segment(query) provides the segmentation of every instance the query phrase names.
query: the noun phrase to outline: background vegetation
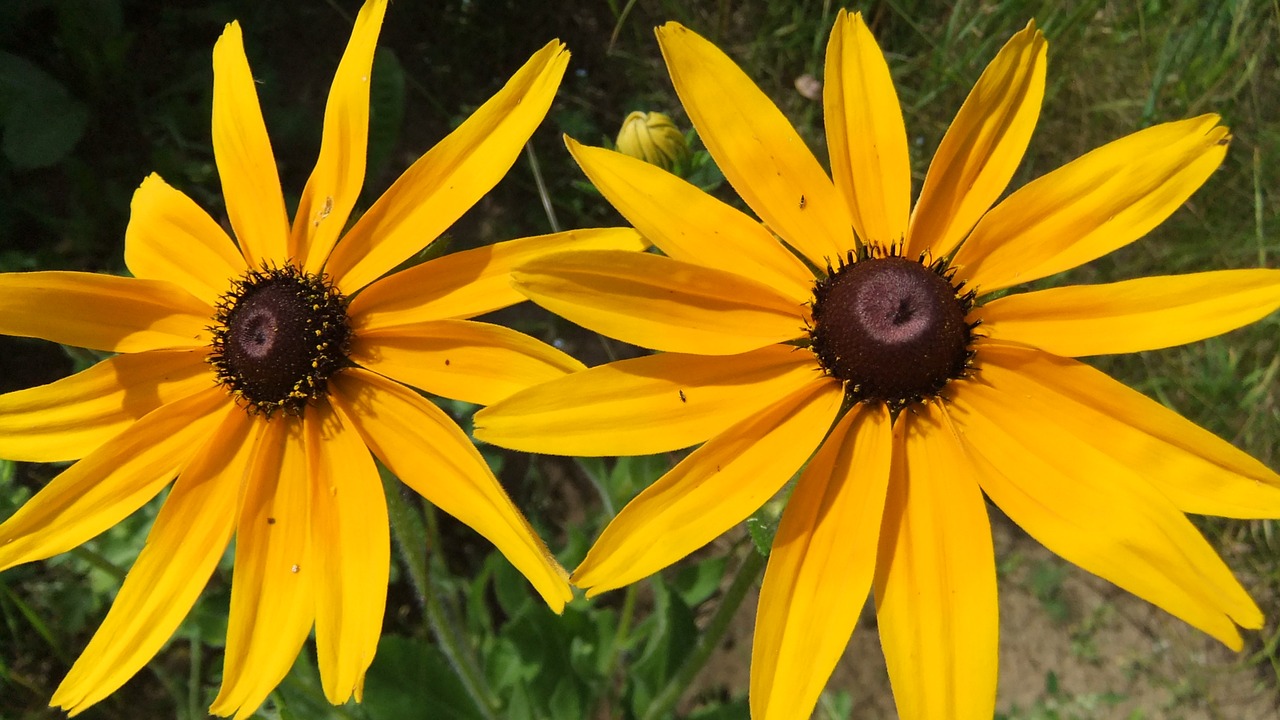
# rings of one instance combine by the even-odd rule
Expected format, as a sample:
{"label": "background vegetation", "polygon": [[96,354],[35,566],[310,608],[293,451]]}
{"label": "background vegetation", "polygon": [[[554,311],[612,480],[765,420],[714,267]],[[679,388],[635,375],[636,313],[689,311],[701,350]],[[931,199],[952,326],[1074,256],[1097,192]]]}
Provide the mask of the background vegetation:
{"label": "background vegetation", "polygon": [[[227,21],[240,19],[287,196],[301,189],[317,152],[325,95],[359,4],[356,0],[273,3],[221,0],[194,5],[122,0],[8,0],[0,5],[0,271],[71,269],[123,273],[122,246],[131,192],[154,170],[219,218],[224,216],[209,136],[212,46]],[[328,708],[308,649],[260,718],[670,718],[661,708],[674,691],[680,718],[743,718],[754,576],[775,506],[693,559],[629,590],[575,603],[558,619],[533,597],[523,579],[471,531],[391,486],[392,507],[408,530],[393,577],[383,642],[361,706]],[[1086,0],[1080,3],[881,0],[859,6],[888,55],[907,117],[918,191],[928,159],[974,80],[1004,41],[1034,16],[1050,40],[1049,86],[1041,119],[1015,187],[1103,143],[1153,123],[1215,111],[1233,128],[1235,140],[1224,166],[1182,210],[1145,240],[1050,283],[1105,280],[1230,267],[1280,267],[1280,4],[1245,0]],[[403,169],[491,94],[532,52],[554,36],[567,42],[574,57],[555,106],[510,175],[446,236],[434,253],[563,228],[618,224],[621,218],[584,184],[560,142],[562,132],[594,145],[609,142],[629,110],[660,110],[685,124],[650,29],[676,19],[719,43],[772,96],[823,158],[822,104],[800,91],[821,77],[823,52],[838,3],[783,0],[571,0],[553,5],[515,0],[441,0],[391,5],[375,63],[367,206]],[[1268,718],[1280,713],[1280,524],[1198,520],[1270,617],[1242,655],[1228,654],[1167,617],[1045,553],[993,509],[1002,584],[1001,718]],[[103,616],[155,517],[155,503],[76,552],[0,574],[0,719],[60,717],[44,704]],[[1277,468],[1280,463],[1280,315],[1246,329],[1187,347],[1096,362]],[[612,513],[673,462],[671,457],[578,462],[485,450],[510,492],[570,568]],[[84,718],[202,717],[218,685],[230,584],[229,557],[180,633],[147,669]],[[820,718],[893,717],[870,616],[818,709]],[[95,361],[93,354],[40,342],[0,337],[0,391],[47,383]],[[523,306],[499,317],[594,364],[635,352]],[[6,517],[60,468],[0,462],[0,517]],[[724,625],[724,640],[699,644],[699,628]],[[716,610],[733,593],[746,594],[743,613]],[[696,678],[689,657],[711,655]],[[463,422],[475,408],[447,405]],[[494,703],[478,709],[466,687]]]}

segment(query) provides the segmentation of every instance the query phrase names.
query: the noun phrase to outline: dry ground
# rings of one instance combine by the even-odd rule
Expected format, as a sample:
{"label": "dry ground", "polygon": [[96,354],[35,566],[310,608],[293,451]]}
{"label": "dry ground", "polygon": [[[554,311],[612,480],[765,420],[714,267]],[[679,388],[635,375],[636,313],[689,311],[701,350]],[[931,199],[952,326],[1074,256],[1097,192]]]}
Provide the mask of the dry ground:
{"label": "dry ground", "polygon": [[[1271,720],[1280,719],[1280,691],[1268,669],[1247,663],[1248,653],[1237,654],[1153,606],[1054,556],[1003,517],[993,517],[996,553],[1000,566],[1000,677],[997,710],[1010,720]],[[875,627],[874,613],[868,607],[828,687],[828,693],[844,691],[853,699],[854,717],[860,720],[891,720],[897,717]],[[744,602],[718,654],[708,664],[696,683],[703,693],[723,688],[736,693],[747,687],[750,642],[755,610],[755,596]]]}

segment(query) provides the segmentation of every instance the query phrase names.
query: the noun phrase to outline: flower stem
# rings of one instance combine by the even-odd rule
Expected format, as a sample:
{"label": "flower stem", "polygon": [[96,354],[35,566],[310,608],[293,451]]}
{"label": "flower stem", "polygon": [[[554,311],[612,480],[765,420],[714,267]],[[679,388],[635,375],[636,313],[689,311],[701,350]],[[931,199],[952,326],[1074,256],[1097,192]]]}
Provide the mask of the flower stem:
{"label": "flower stem", "polygon": [[675,674],[649,705],[641,720],[660,720],[668,715],[702,669],[721,641],[738,609],[754,582],[758,579],[766,564],[766,558],[758,552],[752,544],[748,543],[748,552],[730,586],[721,597],[720,604],[694,648]]}
{"label": "flower stem", "polygon": [[602,694],[598,699],[596,712],[588,717],[608,717],[610,708],[614,706],[616,692],[620,686],[615,680],[615,675],[619,672],[618,661],[622,654],[620,649],[627,639],[634,616],[634,612],[639,584],[633,583],[627,586],[618,626],[614,634],[613,640],[605,657],[600,666],[604,670],[601,674],[605,686]]}
{"label": "flower stem", "polygon": [[190,639],[190,666],[187,681],[186,695],[188,716],[191,720],[195,720],[205,716],[201,703],[202,699],[202,686],[203,672],[202,668],[203,652],[203,641],[199,632],[192,632]]}
{"label": "flower stem", "polygon": [[616,516],[616,511],[609,492],[605,485],[605,481],[601,474],[604,470],[603,463],[597,464],[598,458],[581,459],[575,461],[577,466],[590,482],[598,494],[602,505],[604,522]]}
{"label": "flower stem", "polygon": [[127,571],[109,560],[99,552],[88,546],[80,546],[71,550],[71,554],[83,560],[96,569],[106,573],[119,583],[123,583],[127,575]]}
{"label": "flower stem", "polygon": [[439,595],[431,585],[425,549],[428,545],[427,532],[420,516],[413,512],[403,497],[399,481],[388,474],[384,475],[389,517],[393,536],[435,641],[458,677],[462,686],[485,720],[497,720],[496,710],[501,706],[488,687],[479,665],[467,646],[456,635]]}
{"label": "flower stem", "polygon": [[548,188],[543,177],[535,151],[531,142],[526,142],[525,149],[545,213],[552,231],[558,234],[562,229],[554,210]]}

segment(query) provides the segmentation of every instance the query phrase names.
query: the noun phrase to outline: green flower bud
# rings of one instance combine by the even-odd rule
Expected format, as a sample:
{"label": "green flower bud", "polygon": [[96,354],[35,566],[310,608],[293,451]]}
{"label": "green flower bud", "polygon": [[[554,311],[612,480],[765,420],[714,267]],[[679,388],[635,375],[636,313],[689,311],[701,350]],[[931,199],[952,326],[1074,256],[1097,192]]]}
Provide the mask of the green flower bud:
{"label": "green flower bud", "polygon": [[616,141],[616,147],[619,152],[638,158],[669,171],[677,165],[682,165],[687,162],[690,152],[685,136],[670,118],[663,113],[634,111],[629,114],[624,121]]}

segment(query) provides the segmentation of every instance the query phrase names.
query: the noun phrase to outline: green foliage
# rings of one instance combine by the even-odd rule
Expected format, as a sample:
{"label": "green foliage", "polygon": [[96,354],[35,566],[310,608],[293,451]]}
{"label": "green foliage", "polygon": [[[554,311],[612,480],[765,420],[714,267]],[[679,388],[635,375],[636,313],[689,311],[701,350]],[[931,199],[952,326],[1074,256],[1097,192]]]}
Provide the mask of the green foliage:
{"label": "green foliage", "polygon": [[854,712],[854,704],[851,695],[844,690],[832,693],[824,693],[820,698],[818,705],[816,716],[819,720],[851,720]]}
{"label": "green foliage", "polygon": [[2,145],[4,156],[18,169],[27,170],[51,166],[65,159],[83,136],[89,113],[84,103],[72,97],[64,86],[32,62],[7,52],[0,52],[0,106],[7,109],[0,121],[3,136]]}
{"label": "green foliage", "polygon": [[[1097,693],[1071,694],[1061,687],[1057,674],[1051,671],[1046,674],[1043,695],[1025,710],[1016,706],[1007,713],[997,712],[994,720],[1091,720],[1095,718],[1105,716],[1109,709],[1126,700],[1125,696],[1111,692]],[[1136,710],[1127,716],[1125,720],[1143,720],[1146,716],[1142,711]]]}
{"label": "green foliage", "polygon": [[[124,272],[121,252],[131,193],[146,174],[156,170],[222,222],[224,213],[209,141],[211,46],[227,21],[241,19],[288,202],[295,202],[318,148],[324,99],[358,2],[286,4],[216,1],[198,6],[133,0],[24,0],[0,3],[0,270],[74,269]],[[1034,16],[1051,41],[1048,93],[1040,123],[1014,187],[1114,138],[1155,122],[1219,111],[1234,130],[1233,146],[1222,171],[1149,239],[1045,284],[1092,282],[1222,267],[1276,266],[1280,251],[1280,57],[1280,11],[1272,4],[1240,0],[1065,3],[890,0],[859,5],[888,56],[905,111],[917,191],[934,149],[976,77],[1006,38]],[[364,704],[328,705],[309,647],[258,717],[375,720],[406,718],[642,718],[689,658],[736,569],[723,549],[699,553],[670,571],[592,600],[577,597],[558,618],[484,539],[431,512],[389,479],[388,487],[404,504],[383,641],[366,682]],[[542,167],[548,200],[565,228],[621,223],[564,153],[560,133],[594,144],[608,144],[628,110],[661,109],[687,127],[650,30],[664,20],[678,20],[722,45],[784,110],[820,159],[825,156],[821,103],[796,91],[797,77],[822,78],[824,47],[838,3],[585,2],[554,8],[515,0],[445,0],[436,4],[392,3],[372,74],[368,178],[360,210],[502,82],[537,46],[559,35],[575,54],[558,100],[529,146]],[[58,718],[44,704],[104,616],[155,515],[156,502],[79,550],[0,573],[0,718]],[[1186,347],[1094,362],[1274,466],[1280,461],[1280,318],[1273,317],[1243,330]],[[571,568],[610,518],[679,457],[527,461],[490,447],[482,451],[521,504]],[[202,718],[218,687],[230,592],[230,554],[175,638],[134,682],[82,716],[90,720],[142,717]],[[530,164],[523,157],[489,197],[407,265],[453,250],[549,230]],[[1200,525],[1267,611],[1280,606],[1280,524],[1207,519]],[[1063,567],[1055,561],[1022,567],[1034,601],[1072,634],[1073,655],[1086,662],[1099,660],[1098,615],[1074,618],[1062,591]],[[1093,688],[1067,690],[1051,671],[1036,702],[998,714],[1002,720],[1065,720],[1109,716],[1123,697]],[[637,352],[591,335],[535,308],[521,308],[498,319],[555,343],[591,365]],[[9,517],[61,468],[0,461],[0,517]],[[690,693],[672,716],[697,720],[746,718],[745,686]],[[1248,636],[1249,660],[1269,687],[1280,685],[1280,628],[1270,616],[1267,629]],[[677,172],[728,202],[742,205],[703,149]],[[765,556],[772,544],[780,508],[775,502],[745,523],[754,551]],[[853,698],[835,690],[823,696],[816,718],[854,718]],[[0,360],[19,357],[16,341],[2,338]],[[469,405],[441,403],[467,427]],[[26,361],[16,371],[0,364],[8,381],[44,362]],[[67,364],[82,368],[99,357],[78,350]]]}
{"label": "green foliage", "polygon": [[1066,568],[1055,557],[1033,564],[1030,570],[1028,581],[1030,588],[1051,619],[1058,623],[1065,623],[1070,615],[1070,608],[1062,593],[1062,585],[1067,573]]}
{"label": "green foliage", "polygon": [[471,720],[481,717],[470,699],[458,684],[452,669],[439,649],[427,642],[399,636],[387,636],[379,643],[378,654],[366,680],[365,690],[366,698],[362,708],[368,720],[392,720],[421,717],[424,708],[431,708],[443,717]]}
{"label": "green foliage", "polygon": [[748,518],[745,524],[756,549],[761,555],[767,556],[771,550],[777,529],[777,518],[760,517],[761,513],[757,513],[754,517]]}
{"label": "green foliage", "polygon": [[406,98],[406,81],[403,67],[393,50],[383,47],[376,50],[370,83],[370,109],[367,172],[368,176],[380,176],[386,168],[399,141],[405,112]]}

